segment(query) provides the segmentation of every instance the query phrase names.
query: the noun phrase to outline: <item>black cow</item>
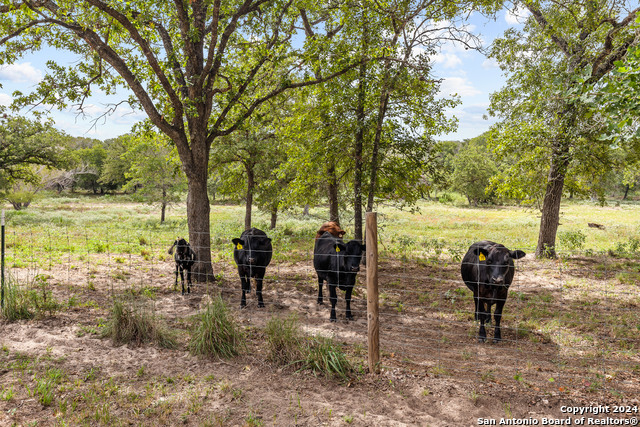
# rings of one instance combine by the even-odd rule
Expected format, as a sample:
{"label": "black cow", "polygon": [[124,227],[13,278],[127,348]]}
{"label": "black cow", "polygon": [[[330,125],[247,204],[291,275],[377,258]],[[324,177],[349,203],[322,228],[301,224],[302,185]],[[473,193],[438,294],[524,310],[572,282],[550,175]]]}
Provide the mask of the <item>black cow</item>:
{"label": "black cow", "polygon": [[337,301],[337,287],[346,292],[346,317],[349,321],[353,319],[350,306],[352,292],[355,285],[357,272],[360,268],[360,263],[366,246],[355,240],[350,241],[345,244],[341,239],[333,237],[329,232],[325,232],[322,236],[315,241],[314,254],[314,267],[317,273],[319,290],[317,304],[323,304],[322,287],[325,280],[329,288],[331,306],[330,321],[337,321],[335,308]]}
{"label": "black cow", "polygon": [[502,341],[500,326],[502,311],[508,295],[508,289],[513,279],[515,271],[513,259],[525,257],[526,253],[520,250],[511,251],[504,246],[490,241],[481,241],[472,244],[462,261],[461,274],[466,286],[473,292],[475,319],[480,321],[480,326],[478,338],[480,342],[484,342],[486,338],[485,322],[491,322],[491,305],[496,304],[494,315],[495,322],[494,337],[494,342]]}
{"label": "black cow", "polygon": [[242,233],[240,238],[234,238],[232,241],[234,245],[234,259],[238,267],[242,290],[241,307],[246,306],[246,293],[251,293],[251,278],[256,278],[256,293],[258,300],[258,307],[264,307],[262,292],[263,279],[265,274],[266,268],[270,263],[272,256],[272,248],[271,239],[267,237],[266,233],[256,228],[250,228]]}
{"label": "black cow", "polygon": [[196,254],[192,249],[187,241],[183,238],[177,238],[167,253],[173,254],[174,246],[176,249],[174,257],[176,265],[175,276],[175,282],[174,287],[177,288],[178,280],[178,274],[180,274],[182,289],[182,295],[185,295],[184,276],[185,269],[187,273],[187,293],[190,293],[191,277],[191,268],[195,262],[196,258]]}

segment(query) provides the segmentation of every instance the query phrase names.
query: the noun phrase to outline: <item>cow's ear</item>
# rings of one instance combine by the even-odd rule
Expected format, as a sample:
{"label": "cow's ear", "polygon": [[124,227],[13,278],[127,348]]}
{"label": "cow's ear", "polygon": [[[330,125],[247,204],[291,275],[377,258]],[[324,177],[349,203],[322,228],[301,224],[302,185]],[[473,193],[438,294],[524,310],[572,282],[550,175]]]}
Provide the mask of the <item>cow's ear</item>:
{"label": "cow's ear", "polygon": [[237,246],[239,244],[243,245],[242,244],[244,243],[242,239],[238,238],[234,238],[233,240],[232,238],[232,243]]}
{"label": "cow's ear", "polygon": [[526,255],[526,253],[521,250],[513,250],[515,251],[510,251],[510,254],[511,258],[515,259],[519,259],[525,257]]}
{"label": "cow's ear", "polygon": [[484,261],[488,255],[489,253],[487,250],[481,247],[476,247],[474,251],[474,253],[478,258],[480,261]]}
{"label": "cow's ear", "polygon": [[345,250],[346,248],[346,246],[342,244],[337,243],[333,245],[336,252],[340,252]]}

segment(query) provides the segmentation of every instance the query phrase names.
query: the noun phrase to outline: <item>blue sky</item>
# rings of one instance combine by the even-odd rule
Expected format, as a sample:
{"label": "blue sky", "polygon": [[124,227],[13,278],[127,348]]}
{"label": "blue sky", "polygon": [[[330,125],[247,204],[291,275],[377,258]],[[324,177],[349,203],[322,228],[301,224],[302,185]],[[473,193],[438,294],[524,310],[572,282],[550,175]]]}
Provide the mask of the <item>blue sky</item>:
{"label": "blue sky", "polygon": [[[446,44],[434,59],[434,76],[443,79],[441,90],[443,94],[457,93],[463,103],[448,113],[460,119],[457,132],[440,136],[439,139],[456,140],[475,137],[488,129],[491,124],[495,122],[494,118],[484,119],[489,102],[489,94],[499,89],[505,81],[498,66],[477,51],[466,50],[461,46],[453,44]],[[113,114],[94,123],[94,119],[102,115],[109,104],[126,98],[129,94],[123,89],[121,93],[109,97],[99,94],[94,95],[86,105],[88,116],[82,117],[71,111],[53,111],[52,115],[57,127],[71,135],[102,139],[112,138],[130,131],[132,125],[146,117],[142,111],[133,111],[127,106],[122,106]],[[48,49],[34,55],[26,56],[13,65],[0,67],[0,105],[9,105],[13,91],[18,90],[26,93],[32,90],[40,79],[45,75],[47,60],[54,59],[60,63],[72,63],[77,59],[72,55],[64,52]],[[516,16],[508,11],[501,11],[495,19],[489,19],[474,12],[469,19],[470,30],[480,35],[484,46],[488,46],[494,38],[500,36],[508,27],[520,25]]]}

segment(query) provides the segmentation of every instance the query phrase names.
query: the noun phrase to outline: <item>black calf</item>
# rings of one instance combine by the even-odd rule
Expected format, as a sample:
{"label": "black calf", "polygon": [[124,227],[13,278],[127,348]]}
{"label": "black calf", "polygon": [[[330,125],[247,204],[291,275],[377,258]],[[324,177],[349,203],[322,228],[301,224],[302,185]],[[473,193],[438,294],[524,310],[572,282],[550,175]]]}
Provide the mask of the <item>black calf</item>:
{"label": "black calf", "polygon": [[185,295],[184,276],[184,271],[187,271],[187,293],[190,293],[191,277],[191,268],[195,262],[196,258],[196,255],[186,240],[182,238],[177,238],[167,253],[173,254],[174,246],[176,249],[174,257],[176,265],[175,276],[175,282],[174,287],[177,288],[178,280],[178,274],[180,274],[182,289],[182,295]]}

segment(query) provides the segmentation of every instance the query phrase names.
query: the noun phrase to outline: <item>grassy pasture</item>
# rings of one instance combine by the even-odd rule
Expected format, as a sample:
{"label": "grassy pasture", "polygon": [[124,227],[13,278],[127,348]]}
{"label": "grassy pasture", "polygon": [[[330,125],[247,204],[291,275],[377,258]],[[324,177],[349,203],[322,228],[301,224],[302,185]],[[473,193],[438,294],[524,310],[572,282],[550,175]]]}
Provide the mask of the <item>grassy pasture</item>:
{"label": "grassy pasture", "polygon": [[[558,246],[561,258],[549,261],[521,259],[503,317],[503,344],[477,344],[472,297],[459,278],[459,261],[471,242],[487,238],[530,253],[535,249],[539,217],[536,211],[513,207],[479,208],[424,202],[416,214],[385,207],[379,209],[381,338],[383,374],[377,379],[366,376],[366,293],[363,272],[353,295],[354,322],[345,322],[343,292],[338,295],[338,324],[328,323],[328,308],[315,305],[317,286],[311,262],[313,235],[327,212],[313,209],[310,217],[289,213],[282,214],[277,229],[270,231],[275,251],[265,282],[266,310],[257,310],[253,293],[247,309],[239,310],[239,289],[230,240],[243,231],[243,206],[212,205],[212,254],[217,282],[198,286],[185,298],[173,289],[173,263],[167,251],[175,236],[188,236],[183,206],[170,209],[166,224],[159,224],[157,210],[122,196],[88,197],[50,196],[22,212],[7,211],[7,265],[13,282],[29,290],[33,313],[30,320],[0,321],[0,424],[77,425],[169,424],[206,425],[392,425],[397,422],[439,425],[464,425],[481,416],[561,415],[556,407],[543,402],[628,402],[640,393],[640,247],[640,205],[631,203],[601,207],[585,202],[563,204]],[[354,374],[346,381],[298,370],[305,360],[293,360],[284,365],[273,365],[273,320],[296,317],[302,333],[289,341],[334,339],[345,350]],[[220,295],[229,306],[245,343],[239,355],[225,361],[190,354],[190,337],[210,296]],[[157,344],[117,347],[100,335],[110,318],[115,302],[124,299],[146,309],[150,319],[159,319],[175,341],[168,349]],[[257,212],[253,225],[267,231],[269,216]],[[587,227],[589,222],[604,225],[604,229]],[[330,353],[329,363],[343,357]]]}

